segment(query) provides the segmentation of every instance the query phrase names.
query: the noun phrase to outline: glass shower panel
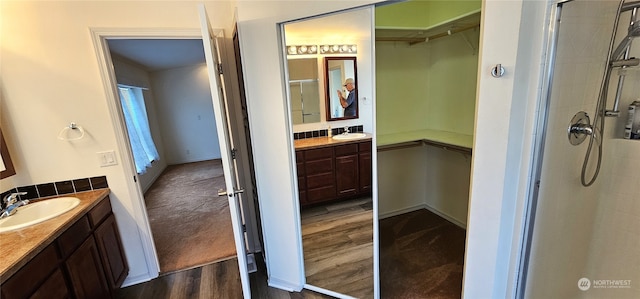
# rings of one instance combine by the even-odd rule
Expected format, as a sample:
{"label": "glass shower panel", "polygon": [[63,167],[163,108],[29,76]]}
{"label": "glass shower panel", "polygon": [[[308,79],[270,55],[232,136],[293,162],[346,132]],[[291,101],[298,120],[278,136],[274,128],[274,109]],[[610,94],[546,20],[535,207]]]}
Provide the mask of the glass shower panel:
{"label": "glass shower panel", "polygon": [[[548,85],[548,96],[540,114],[545,124],[541,134],[539,176],[537,196],[533,195],[528,252],[524,277],[520,282],[520,297],[529,298],[640,298],[640,260],[638,252],[640,245],[640,199],[640,141],[624,140],[606,126],[617,127],[617,119],[600,118],[605,124],[604,136],[595,128],[595,139],[587,166],[587,177],[591,177],[596,170],[599,151],[597,143],[603,142],[602,163],[599,176],[589,188],[581,184],[581,173],[590,138],[578,146],[569,144],[567,131],[571,118],[580,111],[586,112],[594,121],[605,70],[608,66],[608,54],[620,4],[619,0],[604,1],[575,0],[559,2],[553,14]],[[605,285],[613,283],[619,285],[634,282],[632,287],[612,287]],[[628,17],[620,22],[620,26],[628,26]],[[640,80],[635,76],[635,83],[628,83],[635,86]]]}

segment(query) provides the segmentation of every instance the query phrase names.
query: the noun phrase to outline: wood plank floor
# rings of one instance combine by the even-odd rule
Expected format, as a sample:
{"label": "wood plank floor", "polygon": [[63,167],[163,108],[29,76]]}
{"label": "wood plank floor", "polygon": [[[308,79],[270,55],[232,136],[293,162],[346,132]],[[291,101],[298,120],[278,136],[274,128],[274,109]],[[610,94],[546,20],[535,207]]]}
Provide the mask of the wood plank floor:
{"label": "wood plank floor", "polygon": [[380,236],[380,288],[381,298],[437,298],[446,299],[461,298],[463,267],[465,244],[465,230],[449,222],[428,210],[424,209],[380,220],[379,232]]}
{"label": "wood plank floor", "polygon": [[[232,259],[162,276],[148,282],[121,289],[115,297],[121,299],[209,299],[214,298],[227,299],[242,298],[242,288],[239,276],[237,259]],[[258,271],[251,274],[250,279],[252,298],[269,299],[328,299],[332,297],[305,290],[301,292],[288,292],[268,286],[265,266],[261,258],[257,258]]]}
{"label": "wood plank floor", "polygon": [[372,199],[368,197],[339,202],[321,206],[303,209],[301,213],[303,244],[306,280],[308,284],[358,298],[373,298],[373,224]]}

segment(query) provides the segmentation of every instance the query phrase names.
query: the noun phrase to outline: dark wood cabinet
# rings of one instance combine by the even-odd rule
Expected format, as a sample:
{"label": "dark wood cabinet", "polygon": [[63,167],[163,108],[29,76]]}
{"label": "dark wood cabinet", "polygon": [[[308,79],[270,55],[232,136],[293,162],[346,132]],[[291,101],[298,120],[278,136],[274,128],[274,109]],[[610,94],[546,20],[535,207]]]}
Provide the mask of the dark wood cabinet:
{"label": "dark wood cabinet", "polygon": [[1,295],[2,299],[23,298],[75,298],[79,299],[88,298],[110,298],[115,294],[115,290],[121,286],[128,273],[128,266],[114,217],[108,196],[73,224],[41,252],[2,284]]}
{"label": "dark wood cabinet", "polygon": [[1,288],[2,294],[1,298],[5,299],[22,298],[29,298],[32,296],[51,298],[68,298],[69,293],[63,278],[62,284],[57,284],[62,273],[59,267],[60,259],[55,244],[51,244],[42,251],[4,283]]}
{"label": "dark wood cabinet", "polygon": [[96,229],[94,235],[98,250],[100,254],[102,263],[109,287],[112,290],[118,289],[124,281],[128,273],[128,265],[125,258],[120,237],[114,215],[110,214],[106,220]]}
{"label": "dark wood cabinet", "polygon": [[367,142],[359,143],[359,153],[358,157],[359,161],[359,187],[361,193],[368,193],[372,191],[372,158],[371,153],[372,145],[371,141]]}
{"label": "dark wood cabinet", "polygon": [[109,298],[110,294],[100,257],[93,236],[89,236],[84,242],[64,263],[69,275],[69,281],[73,287],[75,298]]}
{"label": "dark wood cabinet", "polygon": [[[358,143],[354,143],[296,151],[296,160],[298,176],[299,199],[302,206],[339,199],[363,195],[371,192],[371,140]],[[361,157],[361,155],[368,156],[368,160]]]}

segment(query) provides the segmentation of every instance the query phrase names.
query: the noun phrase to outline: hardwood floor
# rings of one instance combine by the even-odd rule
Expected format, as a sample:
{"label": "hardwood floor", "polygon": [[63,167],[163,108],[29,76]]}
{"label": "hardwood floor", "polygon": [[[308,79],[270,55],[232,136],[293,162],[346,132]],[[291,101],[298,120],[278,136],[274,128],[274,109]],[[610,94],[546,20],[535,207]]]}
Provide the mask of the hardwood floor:
{"label": "hardwood floor", "polygon": [[[205,299],[218,298],[225,299],[242,298],[242,288],[239,276],[237,259],[233,259],[162,276],[148,282],[120,289],[116,297],[120,299]],[[252,298],[269,299],[326,299],[333,298],[307,290],[298,293],[294,292],[288,292],[268,286],[265,266],[261,259],[257,258],[258,271],[250,275]]]}
{"label": "hardwood floor", "polygon": [[373,298],[373,223],[372,202],[371,197],[356,199],[305,209],[301,212],[303,244],[306,280],[308,284],[358,298]]}
{"label": "hardwood floor", "polygon": [[434,298],[461,298],[463,266],[465,245],[465,230],[451,223],[427,210],[423,209],[412,212],[380,220],[379,232],[380,236],[380,288],[381,298]]}

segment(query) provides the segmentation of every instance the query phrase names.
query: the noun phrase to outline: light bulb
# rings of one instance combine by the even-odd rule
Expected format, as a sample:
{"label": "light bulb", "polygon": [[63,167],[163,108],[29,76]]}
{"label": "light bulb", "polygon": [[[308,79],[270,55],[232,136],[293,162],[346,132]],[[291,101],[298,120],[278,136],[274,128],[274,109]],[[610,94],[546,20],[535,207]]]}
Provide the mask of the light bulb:
{"label": "light bulb", "polygon": [[339,45],[333,45],[332,48],[332,52],[337,52],[339,49]]}
{"label": "light bulb", "polygon": [[313,46],[310,46],[309,51],[309,53],[313,54],[317,52],[317,47],[315,45],[311,45]]}
{"label": "light bulb", "polygon": [[288,49],[289,54],[296,54],[297,50],[296,46],[290,46]]}
{"label": "light bulb", "polygon": [[348,48],[347,49],[347,45],[342,45],[340,48],[341,52],[347,52]]}
{"label": "light bulb", "polygon": [[299,53],[303,54],[307,52],[307,47],[303,45],[304,46],[300,46],[299,49]]}
{"label": "light bulb", "polygon": [[351,45],[351,52],[354,52],[354,54],[357,50],[357,46],[355,45]]}

